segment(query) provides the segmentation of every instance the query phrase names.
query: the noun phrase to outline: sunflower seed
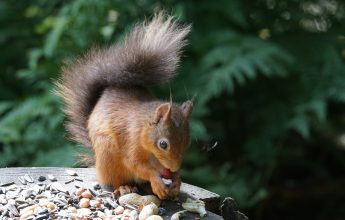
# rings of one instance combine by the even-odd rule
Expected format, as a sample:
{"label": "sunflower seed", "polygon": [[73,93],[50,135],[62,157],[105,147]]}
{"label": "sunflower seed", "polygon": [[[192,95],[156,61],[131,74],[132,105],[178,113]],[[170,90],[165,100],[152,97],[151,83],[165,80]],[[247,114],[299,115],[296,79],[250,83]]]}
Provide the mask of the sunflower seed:
{"label": "sunflower seed", "polygon": [[24,199],[25,198],[19,197],[15,199],[16,201],[16,203],[21,204],[25,204],[26,202],[26,200]]}
{"label": "sunflower seed", "polygon": [[9,212],[6,208],[6,211],[5,209],[0,217],[0,219],[3,219],[3,217],[7,216]]}
{"label": "sunflower seed", "polygon": [[19,216],[19,213],[15,205],[11,204],[7,206],[7,209],[15,216]]}
{"label": "sunflower seed", "polygon": [[61,192],[65,192],[66,194],[67,190],[62,186],[62,184],[58,182],[54,182],[53,184],[52,182],[51,189],[57,190]]}
{"label": "sunflower seed", "polygon": [[15,184],[13,181],[12,182],[4,183],[0,185],[2,187],[10,186],[11,185]]}
{"label": "sunflower seed", "polygon": [[27,174],[25,174],[24,177],[25,180],[30,183],[34,183],[34,178],[33,180],[32,176],[30,176]]}
{"label": "sunflower seed", "polygon": [[65,182],[65,184],[68,184],[74,181],[76,179],[73,179],[75,178],[71,179]]}
{"label": "sunflower seed", "polygon": [[172,180],[170,179],[168,179],[162,178],[163,183],[168,187],[172,184]]}
{"label": "sunflower seed", "polygon": [[80,183],[76,182],[75,182],[74,186],[77,188],[82,188],[83,187]]}
{"label": "sunflower seed", "polygon": [[19,191],[8,191],[6,194],[6,199],[12,199],[17,197],[19,193],[17,192]]}
{"label": "sunflower seed", "polygon": [[28,211],[32,210],[32,211],[40,205],[36,204],[33,204],[35,205],[28,206],[22,209],[20,209],[20,215],[24,215],[23,214],[28,212]]}
{"label": "sunflower seed", "polygon": [[12,184],[6,187],[7,191],[14,191],[18,189],[18,186],[16,184]]}
{"label": "sunflower seed", "polygon": [[26,203],[25,203],[23,204],[18,206],[18,210],[19,208],[20,210],[25,208],[31,205]]}
{"label": "sunflower seed", "polygon": [[26,199],[32,195],[33,195],[33,190],[31,189],[26,189],[22,191],[21,194],[24,198],[25,199]]}
{"label": "sunflower seed", "polygon": [[98,193],[93,190],[89,188],[88,191],[89,189],[89,191],[92,195],[94,197],[98,196]]}
{"label": "sunflower seed", "polygon": [[81,182],[83,182],[83,179],[77,177],[73,179]]}
{"label": "sunflower seed", "polygon": [[106,198],[107,205],[108,203],[110,207],[111,206],[113,208],[117,208],[118,205],[109,198]]}
{"label": "sunflower seed", "polygon": [[73,170],[65,170],[66,173],[71,176],[78,176],[77,172]]}
{"label": "sunflower seed", "polygon": [[37,215],[41,215],[49,213],[49,210],[46,208],[45,208],[41,209],[41,210],[37,212]]}
{"label": "sunflower seed", "polygon": [[19,176],[18,179],[23,185],[26,185],[27,183],[27,181],[21,176]]}
{"label": "sunflower seed", "polygon": [[49,213],[46,214],[38,215],[33,219],[36,220],[42,220],[50,218],[49,217]]}
{"label": "sunflower seed", "polygon": [[47,176],[49,180],[53,182],[57,181],[56,177],[54,175],[50,174],[47,175]]}

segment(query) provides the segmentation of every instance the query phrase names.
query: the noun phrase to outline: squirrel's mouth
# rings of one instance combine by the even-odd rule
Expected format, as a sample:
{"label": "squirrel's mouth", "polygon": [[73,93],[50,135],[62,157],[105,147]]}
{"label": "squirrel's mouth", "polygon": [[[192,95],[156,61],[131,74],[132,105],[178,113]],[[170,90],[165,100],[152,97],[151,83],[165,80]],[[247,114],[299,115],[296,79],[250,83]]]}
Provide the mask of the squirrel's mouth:
{"label": "squirrel's mouth", "polygon": [[162,177],[166,179],[172,179],[172,173],[170,169],[166,168],[165,167],[162,171],[161,176]]}

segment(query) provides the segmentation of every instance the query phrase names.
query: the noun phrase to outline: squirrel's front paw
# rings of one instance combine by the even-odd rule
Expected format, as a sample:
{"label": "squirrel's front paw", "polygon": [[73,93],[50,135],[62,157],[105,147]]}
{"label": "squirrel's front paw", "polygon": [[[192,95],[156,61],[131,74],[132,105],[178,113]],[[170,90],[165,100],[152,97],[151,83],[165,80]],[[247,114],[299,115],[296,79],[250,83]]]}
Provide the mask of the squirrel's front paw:
{"label": "squirrel's front paw", "polygon": [[175,198],[179,195],[181,183],[181,180],[178,174],[174,176],[173,179],[172,185],[170,186],[169,193],[169,197],[171,198]]}
{"label": "squirrel's front paw", "polygon": [[151,186],[153,193],[159,197],[159,199],[167,199],[169,196],[169,188],[167,187],[159,176],[155,176],[150,179],[151,185]]}

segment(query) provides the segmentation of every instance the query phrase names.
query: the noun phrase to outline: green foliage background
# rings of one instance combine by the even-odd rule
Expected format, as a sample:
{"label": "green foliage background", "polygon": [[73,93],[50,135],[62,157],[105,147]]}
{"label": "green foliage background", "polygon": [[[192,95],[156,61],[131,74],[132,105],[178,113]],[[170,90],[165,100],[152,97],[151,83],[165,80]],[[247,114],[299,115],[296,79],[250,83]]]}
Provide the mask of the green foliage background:
{"label": "green foliage background", "polygon": [[[148,0],[114,1],[80,0],[69,1],[47,0],[17,1],[2,0],[0,4],[0,70],[0,166],[75,166],[75,153],[78,149],[67,140],[63,125],[64,117],[60,109],[60,100],[52,93],[53,81],[59,74],[59,68],[64,60],[80,54],[92,45],[108,45],[121,39],[131,26],[145,17],[150,17],[155,10],[164,8],[177,16],[180,21],[193,24],[193,31],[182,62],[179,76],[170,84],[155,89],[159,97],[168,99],[170,86],[175,102],[196,96],[195,106],[191,125],[194,140],[181,172],[184,180],[226,196],[232,196],[249,216],[255,219],[295,219],[307,217],[311,219],[340,219],[345,213],[345,151],[344,131],[345,111],[345,10],[343,1],[309,0],[251,0],[185,1],[179,0],[157,1]],[[216,141],[217,147],[209,150]]]}

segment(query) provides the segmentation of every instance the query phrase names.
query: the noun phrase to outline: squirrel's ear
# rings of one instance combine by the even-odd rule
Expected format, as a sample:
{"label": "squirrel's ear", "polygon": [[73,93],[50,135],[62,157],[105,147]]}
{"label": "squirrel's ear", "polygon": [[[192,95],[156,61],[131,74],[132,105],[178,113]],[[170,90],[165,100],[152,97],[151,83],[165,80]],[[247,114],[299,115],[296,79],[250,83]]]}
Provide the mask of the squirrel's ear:
{"label": "squirrel's ear", "polygon": [[165,120],[171,118],[171,103],[166,103],[159,105],[156,109],[155,113],[154,122],[157,123],[163,118]]}
{"label": "squirrel's ear", "polygon": [[192,101],[189,100],[185,102],[180,106],[180,108],[185,118],[187,119],[189,118],[191,114],[193,109],[193,105]]}

